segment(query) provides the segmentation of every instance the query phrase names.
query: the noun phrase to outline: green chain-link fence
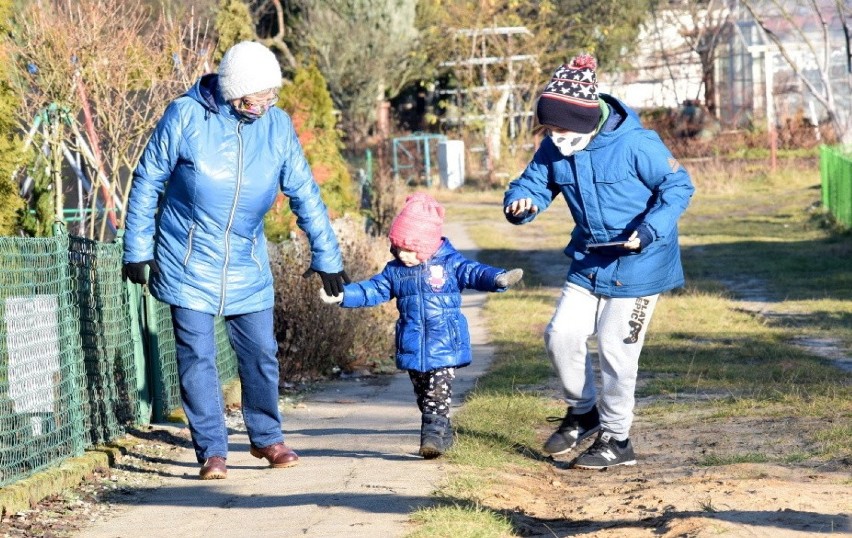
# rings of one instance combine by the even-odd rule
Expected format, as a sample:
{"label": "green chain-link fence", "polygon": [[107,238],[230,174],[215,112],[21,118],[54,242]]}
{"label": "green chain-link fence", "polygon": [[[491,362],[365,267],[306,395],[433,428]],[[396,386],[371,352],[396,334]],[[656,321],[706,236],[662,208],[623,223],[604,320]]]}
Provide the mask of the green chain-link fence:
{"label": "green chain-link fence", "polygon": [[822,146],[820,150],[820,163],[822,190],[822,202],[824,207],[841,223],[848,227],[852,227],[852,155],[843,152],[837,148]]}
{"label": "green chain-link fence", "polygon": [[[61,226],[52,238],[22,238],[0,237],[0,487],[83,452],[86,448],[119,437],[129,424],[161,420],[181,404],[169,307],[121,279],[122,242],[104,243],[67,235]],[[217,317],[218,368],[223,383],[236,378],[236,360],[229,343],[224,322]]]}

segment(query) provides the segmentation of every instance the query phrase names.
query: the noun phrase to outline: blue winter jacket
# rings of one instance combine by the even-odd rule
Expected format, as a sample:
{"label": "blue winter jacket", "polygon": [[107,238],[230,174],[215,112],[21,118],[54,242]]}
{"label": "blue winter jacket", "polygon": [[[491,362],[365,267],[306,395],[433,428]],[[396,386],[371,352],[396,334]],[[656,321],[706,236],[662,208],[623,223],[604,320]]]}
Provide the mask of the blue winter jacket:
{"label": "blue winter jacket", "polygon": [[483,291],[505,291],[506,288],[497,288],[495,278],[506,271],[467,259],[458,252],[445,237],[442,246],[428,261],[413,267],[407,267],[397,260],[389,262],[381,272],[370,279],[345,285],[342,306],[350,308],[374,306],[395,298],[399,316],[396,325],[396,366],[401,369],[425,372],[444,367],[463,367],[471,363],[470,337],[467,322],[461,311],[461,291],[467,288]]}
{"label": "blue winter jacket", "polygon": [[[528,198],[543,212],[559,194],[567,202],[574,221],[574,228],[564,253],[572,259],[566,280],[605,297],[638,297],[656,294],[683,285],[684,281],[678,241],[677,221],[687,206],[694,191],[689,175],[673,156],[655,132],[643,128],[636,114],[615,97],[600,94],[611,112],[601,130],[585,149],[567,158],[560,153],[548,136],[544,138],[533,158],[519,178],[510,183],[504,197],[504,207],[516,200]],[[645,232],[650,243],[643,242],[640,253],[617,247],[587,249],[586,244],[627,239],[637,229]],[[537,213],[519,218],[506,215],[511,223],[522,224],[532,221]]]}
{"label": "blue winter jacket", "polygon": [[263,219],[281,190],[287,196],[300,228],[306,233],[312,249],[312,268],[327,272],[342,271],[342,258],[325,207],[290,119],[284,111],[274,107],[256,121],[243,120],[219,94],[216,75],[205,75],[184,95],[170,103],[151,136],[133,176],[124,235],[124,262],[141,262],[155,258],[160,271],[150,279],[151,294],[165,303],[212,314],[229,315],[257,312],[273,307],[274,297]]}

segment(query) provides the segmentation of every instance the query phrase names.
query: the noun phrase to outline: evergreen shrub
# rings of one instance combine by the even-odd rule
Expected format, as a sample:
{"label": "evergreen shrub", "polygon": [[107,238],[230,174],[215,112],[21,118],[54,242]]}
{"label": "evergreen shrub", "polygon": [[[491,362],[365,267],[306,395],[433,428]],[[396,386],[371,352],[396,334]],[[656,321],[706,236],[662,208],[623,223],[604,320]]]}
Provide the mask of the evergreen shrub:
{"label": "evergreen shrub", "polygon": [[[313,66],[296,70],[292,83],[285,85],[279,94],[278,106],[289,113],[316,181],[319,185],[330,215],[335,218],[357,210],[356,188],[341,152],[340,135],[337,130],[332,99],[327,89],[326,82],[319,70]],[[292,231],[296,230],[295,217],[290,210],[286,197],[280,194],[265,221],[267,236],[274,241],[286,240]]]}

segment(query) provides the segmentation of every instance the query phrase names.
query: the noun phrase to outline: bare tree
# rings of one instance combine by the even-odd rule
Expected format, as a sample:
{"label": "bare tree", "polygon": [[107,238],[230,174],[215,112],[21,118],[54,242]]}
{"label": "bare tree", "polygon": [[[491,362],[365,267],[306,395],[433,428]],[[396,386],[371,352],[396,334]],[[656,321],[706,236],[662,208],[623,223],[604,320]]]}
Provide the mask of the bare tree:
{"label": "bare tree", "polygon": [[288,25],[287,19],[288,11],[284,3],[280,0],[250,0],[245,3],[250,7],[255,21],[270,19],[272,23],[263,25],[263,29],[257,29],[259,39],[266,45],[272,49],[278,51],[291,70],[295,70],[299,65],[286,40],[291,37],[292,28]]}
{"label": "bare tree", "polygon": [[485,168],[491,184],[496,182],[495,174],[501,159],[503,142],[509,135],[507,125],[511,127],[512,138],[528,133],[528,127],[532,125],[532,110],[540,77],[536,41],[529,30],[523,26],[513,27],[487,27],[456,29],[445,42],[445,51],[451,56],[440,65],[451,69],[458,83],[456,88],[444,90],[447,102],[455,106],[455,113],[445,116],[445,120],[461,125],[463,130],[481,131],[486,158]]}
{"label": "bare tree", "polygon": [[415,54],[419,36],[415,26],[416,0],[293,0],[299,11],[299,18],[294,20],[295,42],[299,44],[299,52],[308,61],[315,62],[328,82],[331,95],[342,116],[341,125],[357,147],[367,138],[376,120],[377,101],[396,95],[407,84],[419,76],[424,57]]}
{"label": "bare tree", "polygon": [[149,135],[169,101],[183,93],[198,75],[210,69],[208,61],[213,47],[206,37],[206,28],[189,13],[181,17],[154,16],[136,0],[57,0],[32,3],[18,16],[19,29],[13,51],[22,72],[17,89],[24,104],[19,119],[28,131],[33,118],[52,105],[68,111],[68,123],[58,144],[71,154],[79,154],[83,164],[78,172],[89,180],[89,203],[94,211],[100,203],[106,213],[97,230],[95,219],[90,219],[88,236],[104,239],[108,227],[121,227],[130,186],[129,176],[136,165]]}
{"label": "bare tree", "polygon": [[842,0],[770,0],[763,2],[752,0],[742,0],[742,5],[774,45],[796,78],[812,97],[823,106],[837,139],[847,145],[852,143],[852,136],[849,95],[852,88],[852,75],[848,66],[849,52],[847,14],[849,7]]}
{"label": "bare tree", "polygon": [[[655,37],[656,62],[665,69],[672,81],[672,87],[677,88],[675,82],[683,77],[682,68],[693,63],[696,56],[700,63],[702,90],[705,106],[710,114],[715,114],[715,66],[718,44],[731,14],[727,0],[686,0],[675,5],[668,5],[652,11],[650,19],[646,24],[648,34]],[[673,29],[678,33],[679,41],[683,45],[676,45],[665,33],[666,29]],[[691,99],[701,97],[698,95],[684,97]],[[678,95],[678,102],[682,101]]]}

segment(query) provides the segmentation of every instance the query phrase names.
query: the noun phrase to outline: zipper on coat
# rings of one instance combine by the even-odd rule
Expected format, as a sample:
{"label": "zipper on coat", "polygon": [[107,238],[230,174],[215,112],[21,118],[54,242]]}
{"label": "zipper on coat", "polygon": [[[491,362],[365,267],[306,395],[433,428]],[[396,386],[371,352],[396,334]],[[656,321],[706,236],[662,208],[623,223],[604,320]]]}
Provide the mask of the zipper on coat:
{"label": "zipper on coat", "polygon": [[243,141],[241,133],[243,123],[241,120],[237,125],[236,133],[238,141],[237,180],[233,203],[229,216],[225,231],[225,253],[222,273],[221,284],[220,305],[218,315],[223,315],[226,302],[227,274],[230,255],[230,233],[235,216],[242,182],[243,168]]}
{"label": "zipper on coat", "polygon": [[259,260],[256,255],[256,251],[257,243],[258,242],[257,237],[254,237],[252,243],[251,258],[253,259],[257,266],[259,270],[262,270],[261,264]]}
{"label": "zipper on coat", "polygon": [[187,251],[183,261],[184,268],[187,265],[192,251],[194,233],[196,229],[197,224],[193,223],[190,228],[187,239]]}
{"label": "zipper on coat", "polygon": [[422,266],[421,273],[418,277],[417,289],[420,309],[420,318],[423,324],[423,332],[420,339],[420,349],[421,371],[427,371],[426,342],[427,333],[428,333],[426,325],[425,300],[422,288],[425,281],[425,274],[428,274],[428,267],[425,263],[420,265]]}

